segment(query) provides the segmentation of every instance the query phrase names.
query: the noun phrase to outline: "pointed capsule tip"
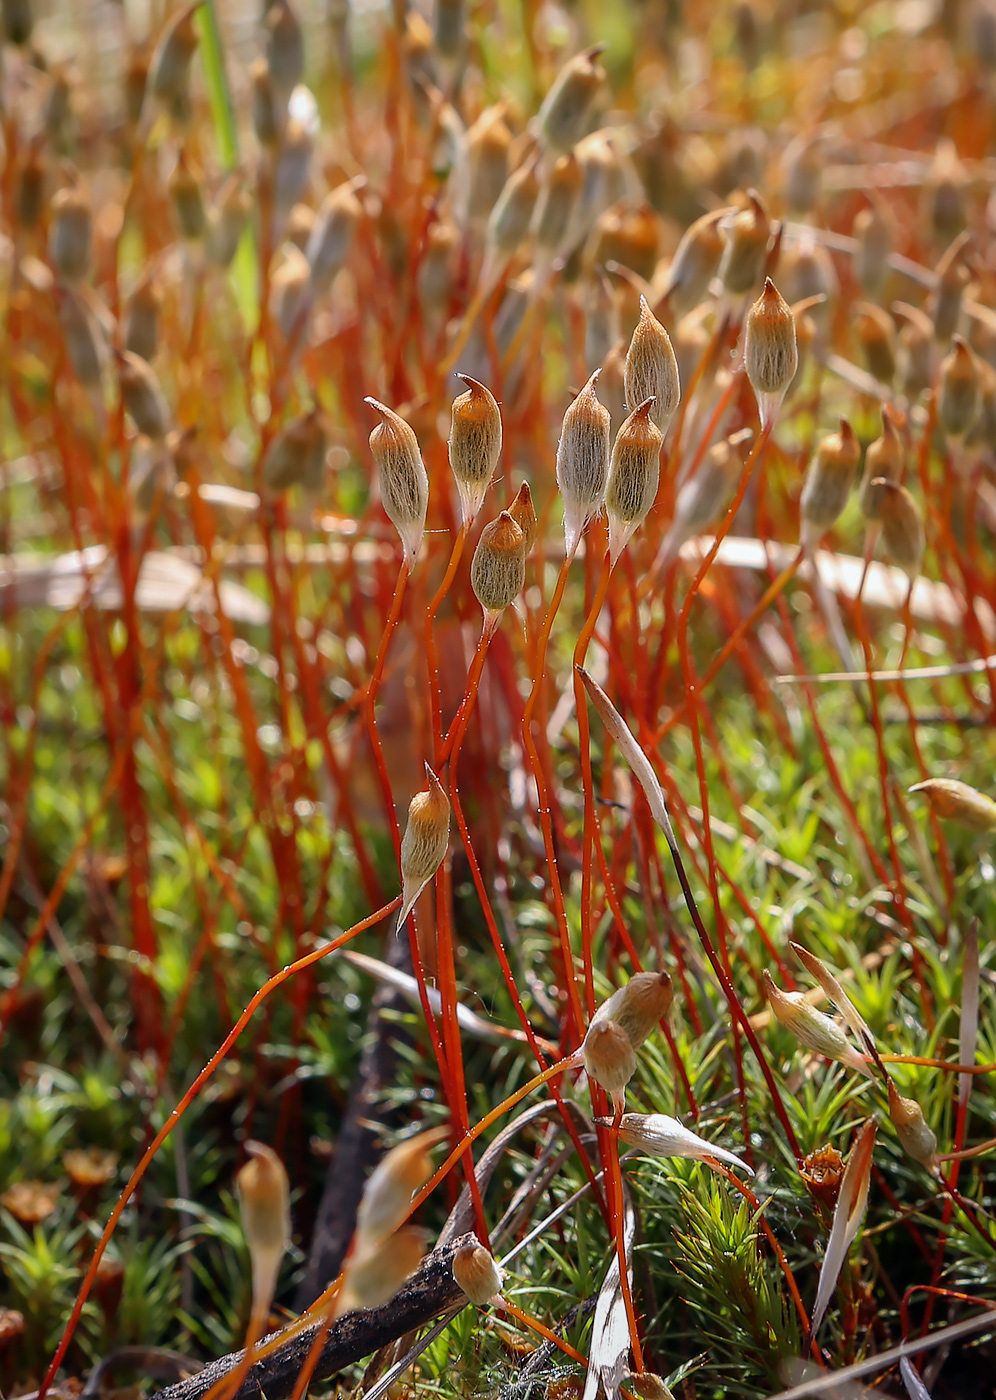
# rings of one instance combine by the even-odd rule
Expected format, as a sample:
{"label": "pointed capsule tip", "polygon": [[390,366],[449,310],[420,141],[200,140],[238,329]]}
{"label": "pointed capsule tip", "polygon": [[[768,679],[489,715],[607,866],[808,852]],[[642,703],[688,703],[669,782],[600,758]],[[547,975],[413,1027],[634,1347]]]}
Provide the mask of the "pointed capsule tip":
{"label": "pointed capsule tip", "polygon": [[406,897],[399,912],[398,920],[395,929],[396,936],[400,936],[413,907],[417,894],[413,896]]}
{"label": "pointed capsule tip", "polygon": [[594,370],[589,379],[583,387],[580,393],[588,391],[594,392],[594,387],[598,380],[602,372],[602,367],[600,366]]}

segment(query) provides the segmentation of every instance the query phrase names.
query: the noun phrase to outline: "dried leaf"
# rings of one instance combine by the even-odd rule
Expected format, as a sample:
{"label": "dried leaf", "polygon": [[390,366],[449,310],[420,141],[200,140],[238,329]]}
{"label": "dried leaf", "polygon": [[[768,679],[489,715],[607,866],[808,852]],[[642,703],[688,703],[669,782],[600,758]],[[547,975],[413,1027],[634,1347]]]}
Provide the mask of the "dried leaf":
{"label": "dried leaf", "polygon": [[908,1357],[903,1357],[900,1361],[900,1372],[907,1391],[912,1400],[931,1400],[930,1394]]}
{"label": "dried leaf", "polygon": [[[582,1400],[597,1400],[600,1382],[604,1389],[605,1400],[618,1400],[620,1387],[627,1374],[627,1363],[631,1341],[627,1315],[621,1289],[618,1252],[614,1251],[600,1290],[594,1314],[588,1368]],[[632,1268],[630,1263],[636,1223],[635,1213],[628,1193],[624,1193],[623,1231],[628,1277],[632,1283]]]}
{"label": "dried leaf", "polygon": [[644,792],[654,819],[663,831],[672,850],[678,847],[667,809],[663,791],[649,760],[630,730],[603,690],[583,667],[578,667],[578,671],[584,683],[589,695],[605,726],[622,752]]}

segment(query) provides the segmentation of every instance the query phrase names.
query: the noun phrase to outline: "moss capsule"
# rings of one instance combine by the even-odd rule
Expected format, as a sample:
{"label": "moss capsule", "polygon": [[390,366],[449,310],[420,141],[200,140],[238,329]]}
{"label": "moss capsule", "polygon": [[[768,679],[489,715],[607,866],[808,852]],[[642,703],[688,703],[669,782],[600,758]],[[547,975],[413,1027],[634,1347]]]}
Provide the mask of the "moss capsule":
{"label": "moss capsule", "polygon": [[378,469],[382,498],[385,510],[397,529],[402,541],[405,561],[409,569],[413,567],[421,545],[428,502],[428,479],[416,436],[410,425],[394,411],[369,396],[365,401],[380,415],[381,421],[370,434],[369,445]]}
{"label": "moss capsule", "polygon": [[500,409],[491,392],[482,384],[466,375],[459,375],[467,387],[467,392],[455,397],[451,409],[451,425],[448,443],[449,459],[460,497],[462,516],[465,523],[469,523],[477,513],[498,465],[502,444],[502,426]]}
{"label": "moss capsule", "polygon": [[800,498],[803,543],[808,547],[814,547],[822,535],[831,528],[843,511],[860,461],[860,443],[849,422],[841,417],[839,431],[823,438],[807,471]]}
{"label": "moss capsule", "polygon": [[567,557],[572,558],[586,525],[602,507],[606,488],[610,451],[610,416],[595,394],[596,371],[566,411],[557,450],[556,476],[564,504],[564,522]]}
{"label": "moss capsule", "polygon": [[474,554],[470,573],[472,588],[485,614],[485,625],[493,627],[506,607],[510,606],[523,587],[525,579],[525,539],[522,531],[508,511],[502,511],[496,519],[485,526]]}
{"label": "moss capsule", "polygon": [[674,350],[666,330],[652,313],[645,297],[641,296],[639,320],[631,339],[626,358],[624,383],[626,401],[631,410],[651,399],[649,414],[661,434],[665,434],[678,405],[680,394],[679,372]]}
{"label": "moss capsule", "polygon": [[757,400],[762,427],[772,421],[798,368],[798,354],[795,321],[790,308],[778,291],[771,279],[767,278],[761,295],[748,311],[745,324],[743,357],[746,373]]}
{"label": "moss capsule", "polygon": [[544,145],[549,150],[557,154],[569,151],[586,132],[590,115],[595,102],[606,81],[605,69],[596,61],[605,47],[597,44],[572,57],[561,69],[543,101],[537,119],[537,127]]}
{"label": "moss capsule", "polygon": [[614,563],[653,505],[658,490],[660,454],[663,439],[661,430],[653,420],[654,401],[648,398],[633,411],[620,427],[613,444],[606,490],[606,510],[609,528],[609,552]]}
{"label": "moss capsule", "polygon": [[410,803],[407,822],[401,845],[402,905],[397,927],[400,931],[421,891],[433,876],[445,857],[449,842],[450,805],[444,789],[436,776],[426,763],[427,789],[414,795]]}

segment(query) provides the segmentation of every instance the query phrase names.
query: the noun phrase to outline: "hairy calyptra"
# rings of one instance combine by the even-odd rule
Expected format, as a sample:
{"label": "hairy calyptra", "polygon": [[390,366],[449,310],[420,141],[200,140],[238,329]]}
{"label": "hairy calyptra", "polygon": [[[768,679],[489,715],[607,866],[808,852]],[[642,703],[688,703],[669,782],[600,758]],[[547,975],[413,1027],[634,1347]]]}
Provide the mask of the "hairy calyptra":
{"label": "hairy calyptra", "polygon": [[586,526],[602,507],[604,501],[610,454],[610,415],[597,398],[594,387],[599,373],[597,369],[565,413],[557,451],[556,474],[564,505],[564,526],[567,558],[572,558]]}
{"label": "hairy calyptra", "polygon": [[678,405],[680,394],[678,366],[674,350],[666,330],[652,313],[645,297],[641,295],[639,321],[633,333],[626,358],[624,381],[626,401],[632,412],[651,399],[650,417],[661,434],[665,434]]}
{"label": "hairy calyptra", "polygon": [[471,586],[485,614],[485,631],[491,631],[496,626],[502,612],[512,603],[523,587],[525,576],[525,537],[509,511],[502,511],[494,521],[488,523],[482,531],[471,565]]}
{"label": "hairy calyptra", "polygon": [[763,973],[765,992],[773,1014],[806,1048],[830,1059],[838,1061],[871,1079],[873,1073],[837,1023],[811,1005],[801,992],[785,992],[777,986],[766,968]]}
{"label": "hairy calyptra", "polygon": [[434,875],[446,854],[449,838],[450,804],[443,787],[427,762],[425,768],[428,785],[426,790],[416,793],[409,806],[408,820],[401,844],[402,904],[397,926],[399,932],[423,888]]}
{"label": "hairy calyptra", "polygon": [[[627,1144],[653,1156],[690,1158],[708,1161],[712,1159],[725,1162],[749,1173],[753,1170],[733,1153],[715,1146],[688,1129],[672,1116],[661,1114],[631,1114],[623,1114],[616,1130],[620,1139]],[[596,1122],[604,1126],[612,1126],[613,1120],[596,1118]]]}
{"label": "hairy calyptra", "polygon": [[731,214],[728,208],[705,214],[690,225],[681,238],[670,263],[658,303],[670,305],[679,317],[699,304],[716,272],[725,246],[720,227],[720,222]]}
{"label": "hairy calyptra", "polygon": [[273,1299],[281,1260],[290,1242],[289,1182],[285,1167],[271,1148],[264,1144],[250,1141],[245,1145],[249,1160],[240,1170],[236,1180],[243,1230],[250,1252],[253,1288],[253,1312],[258,1317],[265,1316]]}
{"label": "hairy calyptra", "polygon": [[416,436],[410,425],[394,411],[371,396],[365,400],[380,416],[381,421],[370,434],[369,445],[378,469],[383,503],[386,512],[398,531],[403,547],[405,563],[410,570],[414,565],[422,542],[428,499],[428,479]]}
{"label": "hairy calyptra", "polygon": [[867,521],[876,522],[880,520],[882,488],[873,486],[873,481],[885,479],[898,482],[903,472],[904,458],[902,443],[898,432],[895,411],[886,403],[882,409],[882,434],[866,448],[864,472],[859,490],[859,502],[862,513]]}
{"label": "hairy calyptra", "polygon": [[848,420],[841,417],[839,431],[822,439],[807,471],[800,498],[801,528],[802,542],[808,547],[814,547],[824,533],[831,528],[844,510],[860,459],[860,443]]}
{"label": "hairy calyptra", "polygon": [[61,278],[68,283],[78,283],[87,276],[91,262],[93,213],[90,198],[82,182],[75,178],[73,183],[59,190],[53,195],[50,206],[49,251],[52,262]]}
{"label": "hairy calyptra", "polygon": [[992,799],[968,784],[956,779],[946,778],[929,778],[911,786],[910,792],[923,794],[933,809],[940,817],[956,821],[971,830],[988,833],[996,831],[996,803]]}
{"label": "hairy calyptra", "polygon": [[626,1035],[634,1051],[639,1049],[668,1012],[673,998],[672,982],[668,973],[663,970],[659,972],[642,971],[635,974],[599,1006],[592,1019],[592,1026],[608,1020],[614,1022]]}
{"label": "hairy calyptra", "polygon": [[890,1116],[901,1145],[908,1155],[932,1171],[937,1171],[937,1136],[925,1121],[922,1108],[914,1099],[901,1096],[890,1079],[888,1087]]}
{"label": "hairy calyptra", "polygon": [[981,410],[982,396],[981,375],[976,358],[967,344],[960,336],[953,336],[951,350],[941,363],[938,399],[938,422],[949,438],[962,440],[975,424]]}
{"label": "hairy calyptra", "polygon": [[557,154],[569,151],[585,133],[592,107],[606,80],[605,71],[597,61],[605,45],[595,45],[570,58],[557,75],[542,104],[537,119],[537,126],[542,140],[547,149]]}
{"label": "hairy calyptra", "polygon": [[466,1244],[454,1253],[452,1266],[454,1279],[473,1304],[483,1307],[493,1301],[501,1301],[500,1292],[506,1272],[498,1265],[489,1251],[482,1245]]}
{"label": "hairy calyptra", "polygon": [[122,400],[140,432],[155,440],[163,440],[172,426],[171,414],[157,376],[149,364],[139,356],[129,351],[116,352]]}
{"label": "hairy calyptra", "polygon": [[359,1249],[347,1260],[342,1284],[333,1306],[333,1316],[338,1317],[355,1309],[376,1308],[388,1302],[415,1271],[425,1254],[425,1233],[417,1227],[404,1224],[392,1235],[367,1248]]}
{"label": "hairy calyptra", "polygon": [[357,1214],[357,1249],[364,1253],[395,1233],[406,1219],[413,1196],[430,1177],[434,1166],[429,1151],[447,1136],[448,1131],[444,1126],[424,1131],[399,1143],[383,1156],[366,1182]]}
{"label": "hairy calyptra", "polygon": [[498,465],[502,446],[502,423],[499,405],[488,388],[469,376],[461,373],[458,377],[467,385],[467,391],[454,399],[451,408],[451,425],[448,443],[449,462],[456,482],[464,524],[469,524],[478,512]]}
{"label": "hairy calyptra", "polygon": [[523,481],[515,497],[508,508],[508,512],[522,532],[524,555],[528,557],[538,536],[538,522],[529,485]]}
{"label": "hairy calyptra", "polygon": [[363,213],[363,207],[358,192],[366,183],[364,176],[358,176],[335,187],[323,198],[307,243],[306,251],[316,295],[322,294],[330,285],[335,275],[345,263]]}
{"label": "hairy calyptra", "polygon": [[584,1067],[589,1077],[609,1094],[617,1113],[621,1113],[624,1106],[624,1090],[636,1071],[636,1056],[631,1040],[622,1027],[608,1017],[592,1021],[584,1040],[581,1053]]}
{"label": "hairy calyptra", "polygon": [[745,323],[743,356],[746,374],[757,399],[762,428],[772,423],[798,367],[798,355],[795,322],[792,312],[770,278],[766,278],[762,293],[748,311]]}
{"label": "hairy calyptra", "polygon": [[870,485],[879,490],[879,516],[881,521],[883,548],[888,558],[905,571],[912,581],[921,570],[926,541],[923,520],[919,507],[910,492],[902,485],[884,478],[875,478]]}
{"label": "hairy calyptra", "polygon": [[744,297],[752,291],[761,277],[770,233],[770,225],[764,205],[755,190],[749,190],[748,195],[749,206],[719,225],[726,242],[718,273],[727,291],[733,296]]}
{"label": "hairy calyptra", "polygon": [[266,485],[275,491],[281,491],[298,484],[308,491],[317,491],[322,485],[328,448],[328,441],[319,410],[314,408],[307,413],[295,418],[281,429],[270,444],[263,461],[263,474]]}
{"label": "hairy calyptra", "polygon": [[609,526],[609,554],[614,564],[650,510],[656,497],[659,480],[660,452],[663,440],[660,428],[653,420],[653,400],[648,398],[633,411],[620,427],[613,444],[606,490],[606,510]]}

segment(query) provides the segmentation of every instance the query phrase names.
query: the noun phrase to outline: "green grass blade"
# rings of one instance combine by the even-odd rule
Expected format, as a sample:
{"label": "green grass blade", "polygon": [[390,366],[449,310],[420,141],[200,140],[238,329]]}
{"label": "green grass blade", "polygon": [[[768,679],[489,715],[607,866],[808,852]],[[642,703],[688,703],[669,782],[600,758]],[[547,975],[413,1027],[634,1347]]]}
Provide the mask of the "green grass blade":
{"label": "green grass blade", "polygon": [[239,162],[238,138],[230,91],[225,70],[223,51],[214,0],[204,0],[197,14],[201,44],[201,54],[222,164],[226,170],[232,170]]}

